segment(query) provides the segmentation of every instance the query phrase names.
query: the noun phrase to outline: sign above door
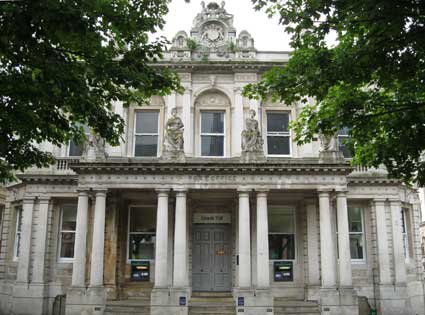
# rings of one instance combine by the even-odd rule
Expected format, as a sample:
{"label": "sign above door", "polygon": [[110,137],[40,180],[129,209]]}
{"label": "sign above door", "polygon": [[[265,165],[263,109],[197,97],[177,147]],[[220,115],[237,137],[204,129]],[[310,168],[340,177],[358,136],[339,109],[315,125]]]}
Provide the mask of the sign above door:
{"label": "sign above door", "polygon": [[226,224],[231,223],[231,214],[229,213],[195,213],[193,219],[193,223],[198,224]]}

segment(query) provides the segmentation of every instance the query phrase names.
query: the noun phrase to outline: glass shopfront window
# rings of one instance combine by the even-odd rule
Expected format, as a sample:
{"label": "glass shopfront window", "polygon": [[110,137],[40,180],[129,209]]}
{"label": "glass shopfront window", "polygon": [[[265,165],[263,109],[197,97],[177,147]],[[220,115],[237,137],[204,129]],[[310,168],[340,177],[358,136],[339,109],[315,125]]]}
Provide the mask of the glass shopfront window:
{"label": "glass shopfront window", "polygon": [[129,212],[128,252],[128,260],[153,260],[155,256],[156,222],[156,208],[152,207],[130,207]]}
{"label": "glass shopfront window", "polygon": [[294,209],[271,208],[268,212],[269,236],[269,260],[295,260],[295,213]]}

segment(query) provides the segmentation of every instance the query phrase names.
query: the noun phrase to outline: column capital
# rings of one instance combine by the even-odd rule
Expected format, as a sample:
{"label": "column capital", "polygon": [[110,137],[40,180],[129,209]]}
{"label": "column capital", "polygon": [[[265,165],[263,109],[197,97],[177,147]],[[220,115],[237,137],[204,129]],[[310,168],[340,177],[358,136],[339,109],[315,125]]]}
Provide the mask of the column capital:
{"label": "column capital", "polygon": [[393,205],[399,205],[401,207],[402,202],[401,201],[401,200],[396,198],[393,198],[389,199],[390,204]]}
{"label": "column capital", "polygon": [[34,203],[35,199],[35,196],[24,196],[23,199],[23,203],[26,204],[30,204]]}
{"label": "column capital", "polygon": [[384,202],[388,199],[384,198],[374,198],[372,199],[373,203],[377,204],[386,203]]}
{"label": "column capital", "polygon": [[263,188],[261,187],[259,188],[255,188],[255,192],[258,194],[256,195],[261,194],[266,194],[271,190],[267,188]]}
{"label": "column capital", "polygon": [[170,189],[168,188],[158,188],[154,190],[157,192],[158,196],[168,196],[170,192]]}
{"label": "column capital", "polygon": [[346,198],[347,196],[347,194],[348,190],[337,190],[336,193],[337,198],[342,198],[340,197]]}
{"label": "column capital", "polygon": [[237,191],[239,194],[244,193],[248,193],[252,191],[252,188],[248,187],[239,187],[238,186]]}
{"label": "column capital", "polygon": [[105,195],[105,197],[108,191],[107,189],[97,189],[93,190],[93,191],[96,197],[99,196]]}
{"label": "column capital", "polygon": [[172,191],[176,192],[176,194],[181,192],[182,193],[186,193],[188,192],[188,188],[184,187],[176,187],[172,189],[174,190]]}
{"label": "column capital", "polygon": [[49,197],[51,196],[42,196],[38,197],[38,199],[39,203],[48,204],[51,198]]}
{"label": "column capital", "polygon": [[81,195],[82,196],[87,196],[89,195],[89,191],[88,189],[78,188],[76,189],[78,190],[76,190],[79,196]]}
{"label": "column capital", "polygon": [[332,190],[333,192],[333,187],[323,186],[319,187],[318,186],[317,190],[320,194],[321,192],[330,193]]}

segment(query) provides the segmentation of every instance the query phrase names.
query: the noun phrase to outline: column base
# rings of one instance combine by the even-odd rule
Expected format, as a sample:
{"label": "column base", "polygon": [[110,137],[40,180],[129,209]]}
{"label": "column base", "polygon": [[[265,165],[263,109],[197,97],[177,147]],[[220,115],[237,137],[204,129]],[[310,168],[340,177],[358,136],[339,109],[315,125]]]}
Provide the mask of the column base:
{"label": "column base", "polygon": [[378,310],[379,314],[391,315],[402,314],[408,315],[412,314],[416,315],[418,313],[413,312],[411,304],[407,296],[407,289],[406,285],[399,284],[397,285],[379,285],[377,298]]}
{"label": "column base", "polygon": [[306,295],[306,300],[309,301],[320,301],[320,292],[321,288],[320,285],[309,285],[307,286]]}
{"label": "column base", "polygon": [[359,315],[358,297],[356,291],[352,288],[321,288],[320,293],[321,315]]}
{"label": "column base", "polygon": [[20,283],[16,283],[13,287],[12,300],[12,310],[13,314],[22,314],[41,315],[47,313],[48,305],[48,285],[44,283],[34,284]]}
{"label": "column base", "polygon": [[66,315],[78,315],[82,314],[93,315],[99,315],[103,314],[105,310],[106,298],[106,292],[104,287],[92,287],[86,288],[76,287],[72,287],[67,291],[66,298]]}
{"label": "column base", "polygon": [[270,289],[256,289],[234,288],[233,293],[235,299],[236,307],[236,313],[238,314],[242,313],[245,315],[273,315],[273,297]]}
{"label": "column base", "polygon": [[188,315],[188,307],[189,299],[191,294],[191,290],[188,286],[183,288],[154,288],[151,293],[151,315]]}

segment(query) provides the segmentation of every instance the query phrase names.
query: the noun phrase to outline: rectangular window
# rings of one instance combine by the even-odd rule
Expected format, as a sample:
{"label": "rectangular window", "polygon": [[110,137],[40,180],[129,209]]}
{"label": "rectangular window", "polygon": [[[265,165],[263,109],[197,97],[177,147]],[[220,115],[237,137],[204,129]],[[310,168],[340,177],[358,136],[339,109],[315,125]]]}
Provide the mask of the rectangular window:
{"label": "rectangular window", "polygon": [[287,156],[291,155],[291,145],[289,127],[289,114],[282,112],[267,112],[267,155],[283,155]]}
{"label": "rectangular window", "polygon": [[[69,156],[72,157],[74,156],[77,157],[81,156],[83,154],[84,146],[83,144],[77,144],[74,140],[70,140],[69,145]],[[84,132],[87,140],[90,136],[90,129],[88,126],[84,126]]]}
{"label": "rectangular window", "polygon": [[408,219],[409,221],[408,214],[408,209],[406,208],[402,208],[401,211],[402,229],[403,243],[404,255],[406,259],[410,257],[409,249],[409,245],[408,226]]}
{"label": "rectangular window", "polygon": [[337,142],[338,148],[343,154],[344,158],[351,158],[353,157],[353,153],[351,149],[346,145],[346,143],[349,138],[349,130],[348,128],[344,128],[337,132]]}
{"label": "rectangular window", "polygon": [[295,212],[293,209],[271,208],[268,212],[269,236],[269,260],[295,260]]}
{"label": "rectangular window", "polygon": [[21,236],[22,228],[22,216],[23,214],[22,207],[16,207],[16,228],[15,233],[14,252],[14,260],[18,259],[19,255],[20,247]]}
{"label": "rectangular window", "polygon": [[349,232],[350,247],[351,259],[354,261],[364,261],[365,257],[365,249],[364,242],[365,244],[364,229],[364,217],[363,219],[364,213],[363,208],[352,207],[354,208],[349,207],[348,210]]}
{"label": "rectangular window", "polygon": [[134,156],[145,157],[156,157],[158,154],[159,128],[159,111],[136,111],[135,114],[135,123],[134,146]]}
{"label": "rectangular window", "polygon": [[62,207],[61,212],[60,230],[59,239],[59,259],[63,261],[72,260],[74,256],[75,230],[76,232],[76,223],[77,205],[66,205]]}
{"label": "rectangular window", "polygon": [[222,111],[202,111],[201,114],[200,132],[201,142],[201,156],[205,156],[218,157],[224,156],[225,134],[225,123],[224,119],[225,113]]}
{"label": "rectangular window", "polygon": [[156,223],[156,208],[144,207],[130,207],[129,210],[128,233],[128,260],[154,260],[155,256]]}

